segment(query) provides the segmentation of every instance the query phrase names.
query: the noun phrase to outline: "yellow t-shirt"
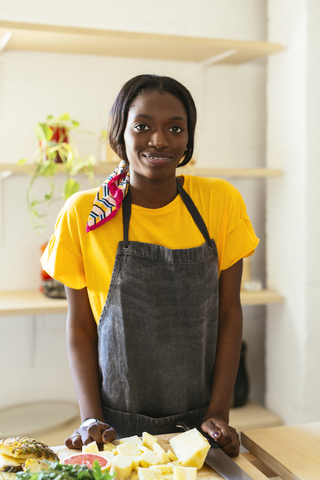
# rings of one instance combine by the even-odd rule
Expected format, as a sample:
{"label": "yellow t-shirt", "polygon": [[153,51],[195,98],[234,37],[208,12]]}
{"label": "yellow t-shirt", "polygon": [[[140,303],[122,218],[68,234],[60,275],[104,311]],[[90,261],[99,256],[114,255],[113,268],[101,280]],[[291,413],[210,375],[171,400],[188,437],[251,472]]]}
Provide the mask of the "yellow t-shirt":
{"label": "yellow t-shirt", "polygon": [[[113,219],[92,231],[86,233],[86,224],[96,193],[96,189],[77,193],[67,200],[58,217],[53,235],[41,259],[42,267],[54,278],[59,280],[67,286],[76,289],[87,287],[89,299],[95,320],[98,323],[107,297],[118,244],[123,238],[123,225],[121,208]],[[222,179],[184,176],[184,188],[191,197],[199,211],[208,229],[210,236],[216,243],[219,262],[219,272],[230,267],[240,259],[252,255],[259,242],[246,211],[246,207],[240,193],[228,182]],[[129,240],[161,245],[170,249],[182,249],[200,246],[205,241],[179,194],[170,204],[158,209],[147,209],[133,204],[129,229]]]}

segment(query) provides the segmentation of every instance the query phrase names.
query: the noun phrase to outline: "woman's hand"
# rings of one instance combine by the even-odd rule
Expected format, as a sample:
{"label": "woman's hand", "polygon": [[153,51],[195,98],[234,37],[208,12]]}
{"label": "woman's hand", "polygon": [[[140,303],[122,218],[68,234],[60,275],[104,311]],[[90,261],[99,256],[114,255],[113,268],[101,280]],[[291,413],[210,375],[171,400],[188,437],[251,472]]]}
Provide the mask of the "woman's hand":
{"label": "woman's hand", "polygon": [[202,430],[205,432],[217,442],[222,450],[229,456],[236,456],[239,454],[240,442],[239,437],[236,431],[233,427],[229,426],[227,422],[218,417],[209,417],[201,426]]}
{"label": "woman's hand", "polygon": [[86,445],[94,441],[99,445],[106,443],[115,439],[117,435],[116,431],[109,425],[105,423],[101,422],[95,422],[85,427],[81,427],[75,430],[73,434],[65,440],[65,444],[68,448],[73,449],[81,449],[83,445]]}

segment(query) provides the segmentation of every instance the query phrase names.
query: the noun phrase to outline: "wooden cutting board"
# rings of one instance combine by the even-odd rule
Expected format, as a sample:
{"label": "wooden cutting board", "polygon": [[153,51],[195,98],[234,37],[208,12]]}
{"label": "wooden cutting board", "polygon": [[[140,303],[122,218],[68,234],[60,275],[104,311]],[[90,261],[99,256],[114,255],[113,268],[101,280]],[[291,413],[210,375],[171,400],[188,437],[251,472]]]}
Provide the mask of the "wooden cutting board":
{"label": "wooden cutting board", "polygon": [[320,480],[320,422],[301,425],[278,427],[254,430],[242,432],[241,439],[243,446],[285,480]]}
{"label": "wooden cutting board", "polygon": [[[259,470],[248,460],[244,456],[240,455],[233,459],[239,466],[251,476],[253,480],[268,480],[268,477],[266,476]],[[223,477],[211,468],[205,464],[202,469],[198,473],[198,480],[206,480],[223,479]],[[68,456],[79,453],[79,450],[71,450],[64,446],[58,446],[54,447],[50,447],[58,454],[60,461]],[[173,450],[169,442],[170,439],[177,434],[166,434],[157,436],[158,442],[162,448],[166,451],[169,449]],[[120,442],[115,441],[111,443],[117,444]]]}

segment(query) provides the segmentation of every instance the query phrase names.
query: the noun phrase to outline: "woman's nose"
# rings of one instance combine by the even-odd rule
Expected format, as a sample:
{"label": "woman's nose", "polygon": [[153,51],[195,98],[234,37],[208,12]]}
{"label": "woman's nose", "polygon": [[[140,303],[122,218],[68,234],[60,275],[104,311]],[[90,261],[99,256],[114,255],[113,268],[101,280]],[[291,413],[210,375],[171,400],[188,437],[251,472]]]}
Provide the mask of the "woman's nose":
{"label": "woman's nose", "polygon": [[164,132],[158,131],[154,131],[156,132],[153,132],[148,142],[148,146],[152,146],[158,149],[163,148],[169,146],[169,143],[167,138]]}

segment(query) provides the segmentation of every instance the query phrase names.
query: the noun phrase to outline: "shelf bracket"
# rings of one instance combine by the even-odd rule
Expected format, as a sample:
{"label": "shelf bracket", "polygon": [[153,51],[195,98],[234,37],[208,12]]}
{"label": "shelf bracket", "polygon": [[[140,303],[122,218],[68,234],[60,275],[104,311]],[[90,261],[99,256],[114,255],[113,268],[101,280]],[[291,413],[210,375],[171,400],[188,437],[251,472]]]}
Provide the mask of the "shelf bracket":
{"label": "shelf bracket", "polygon": [[4,246],[3,245],[3,228],[4,223],[3,221],[4,213],[3,215],[4,205],[3,185],[4,180],[12,175],[12,171],[8,170],[1,172],[0,173],[0,247]]}
{"label": "shelf bracket", "polygon": [[232,49],[222,53],[208,58],[201,62],[200,61],[201,65],[206,66],[210,66],[216,63],[218,63],[226,58],[227,58],[237,53],[238,50],[236,49]]}

